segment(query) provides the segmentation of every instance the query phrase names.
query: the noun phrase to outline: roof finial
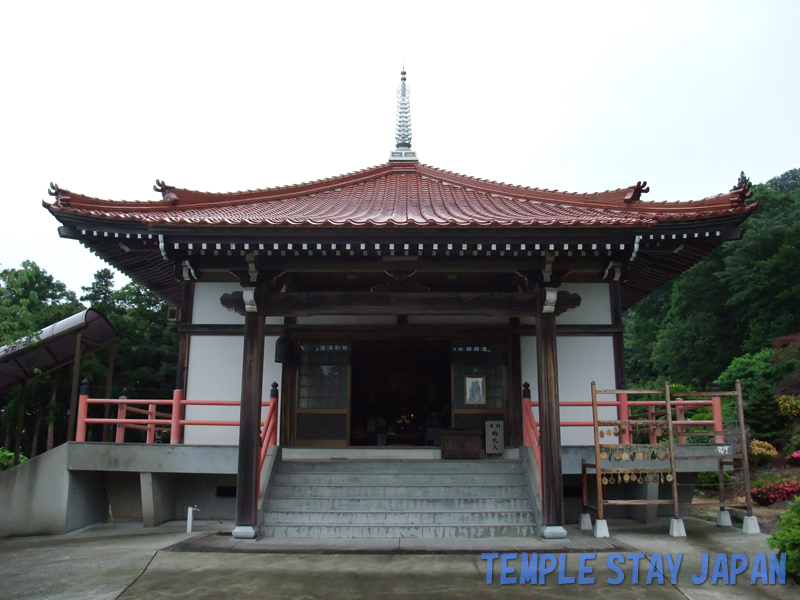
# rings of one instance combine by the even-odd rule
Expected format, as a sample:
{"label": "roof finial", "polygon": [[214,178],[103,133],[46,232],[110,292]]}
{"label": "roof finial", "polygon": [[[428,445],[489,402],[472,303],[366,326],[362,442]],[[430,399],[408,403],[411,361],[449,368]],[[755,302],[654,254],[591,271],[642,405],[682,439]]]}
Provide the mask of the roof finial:
{"label": "roof finial", "polygon": [[397,88],[397,107],[396,130],[395,134],[396,142],[396,150],[392,151],[390,155],[390,161],[417,161],[416,152],[411,150],[411,142],[412,136],[411,132],[410,111],[410,86],[406,81],[406,72],[403,64],[401,72],[401,81]]}

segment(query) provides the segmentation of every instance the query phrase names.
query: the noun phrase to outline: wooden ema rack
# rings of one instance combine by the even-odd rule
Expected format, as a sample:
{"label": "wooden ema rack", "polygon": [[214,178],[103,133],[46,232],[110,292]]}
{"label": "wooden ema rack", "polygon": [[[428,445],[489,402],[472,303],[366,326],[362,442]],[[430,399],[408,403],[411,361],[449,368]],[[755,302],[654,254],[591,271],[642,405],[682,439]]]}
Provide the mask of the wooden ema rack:
{"label": "wooden ema rack", "polygon": [[[582,460],[583,512],[593,511],[600,520],[604,519],[604,507],[611,505],[634,506],[659,505],[673,505],[674,519],[680,519],[680,508],[691,506],[716,507],[723,511],[726,507],[745,507],[748,516],[752,516],[752,503],[741,385],[737,379],[734,392],[704,392],[682,393],[680,399],[673,401],[668,382],[662,390],[597,390],[595,382],[591,383],[595,458],[594,464]],[[687,407],[697,407],[717,402],[724,396],[735,396],[737,400],[738,427],[722,431],[702,431],[694,434],[714,436],[717,442],[724,441],[723,436],[737,435],[741,437],[742,454],[688,455],[675,456],[677,428],[680,441],[686,438],[685,427],[708,426],[709,422],[683,420],[682,410]],[[720,489],[719,502],[680,504],[678,493],[678,460],[717,459]],[[671,499],[603,499],[604,484],[639,482],[642,477],[648,482],[670,483]],[[628,401],[627,408],[647,406],[648,414],[637,415],[626,414],[627,419],[599,420],[597,395],[621,395],[663,395],[665,400]],[[723,467],[736,465],[737,461],[741,463],[746,501],[742,503],[725,502]],[[647,427],[650,434],[650,444],[620,443],[602,443],[606,438],[621,435],[628,440],[630,430]],[[596,482],[597,506],[589,504],[588,469],[594,469]],[[625,468],[603,466],[614,459],[618,462],[623,459],[634,467]],[[684,401],[683,397],[708,397],[709,400]],[[668,444],[660,444],[658,438],[665,434]],[[673,418],[673,411],[677,409],[680,418]],[[645,458],[643,448],[649,453],[650,458]],[[635,454],[627,454],[626,449],[631,449]],[[663,415],[664,419],[654,418]],[[688,445],[681,442],[678,446]]]}

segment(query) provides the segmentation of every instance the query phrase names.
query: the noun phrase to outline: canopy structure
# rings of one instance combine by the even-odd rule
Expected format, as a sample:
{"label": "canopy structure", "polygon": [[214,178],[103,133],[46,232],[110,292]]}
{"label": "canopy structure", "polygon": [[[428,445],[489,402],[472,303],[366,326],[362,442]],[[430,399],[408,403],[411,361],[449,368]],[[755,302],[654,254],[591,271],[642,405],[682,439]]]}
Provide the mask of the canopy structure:
{"label": "canopy structure", "polygon": [[11,345],[0,347],[0,392],[58,368],[73,363],[77,357],[82,357],[115,343],[120,339],[111,323],[96,310],[90,308],[46,327],[39,332],[38,339],[26,339]]}

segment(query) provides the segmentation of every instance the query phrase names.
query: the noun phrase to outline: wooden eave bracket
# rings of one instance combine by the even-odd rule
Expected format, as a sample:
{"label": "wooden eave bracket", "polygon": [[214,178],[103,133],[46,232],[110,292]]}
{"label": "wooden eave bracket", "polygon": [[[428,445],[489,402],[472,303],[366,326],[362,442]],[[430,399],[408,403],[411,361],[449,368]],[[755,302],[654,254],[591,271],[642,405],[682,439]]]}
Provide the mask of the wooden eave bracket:
{"label": "wooden eave bracket", "polygon": [[622,266],[621,262],[614,261],[610,261],[607,266],[604,272],[603,279],[607,279],[610,273],[613,273],[613,281],[619,281],[621,277]]}
{"label": "wooden eave bracket", "polygon": [[551,314],[558,316],[570,310],[580,306],[582,299],[580,295],[563,290],[558,290],[555,288],[543,287],[542,306],[542,314]]}

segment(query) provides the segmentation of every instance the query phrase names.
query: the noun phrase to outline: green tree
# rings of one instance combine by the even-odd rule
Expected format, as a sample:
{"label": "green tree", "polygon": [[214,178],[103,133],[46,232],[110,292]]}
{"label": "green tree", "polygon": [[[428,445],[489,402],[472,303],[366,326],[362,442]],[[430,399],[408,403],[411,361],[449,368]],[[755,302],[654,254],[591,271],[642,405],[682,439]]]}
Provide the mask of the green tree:
{"label": "green tree", "polygon": [[[743,235],[741,240],[724,244],[668,286],[655,292],[631,309],[626,316],[626,344],[628,359],[629,378],[633,381],[667,377],[671,381],[706,388],[736,357],[747,353],[754,354],[771,345],[773,339],[800,332],[800,312],[797,308],[800,295],[800,169],[794,169],[761,185],[752,186],[753,198],[760,206],[742,225]],[[748,183],[748,178],[742,173],[735,190]]]}
{"label": "green tree", "polygon": [[[800,366],[800,358],[789,354],[777,357],[774,349],[766,348],[754,354],[748,354],[735,358],[720,376],[719,382],[722,389],[733,389],[736,379],[741,380],[746,423],[755,430],[757,439],[769,442],[778,446],[783,446],[787,440],[786,421],[780,414],[776,399],[776,389],[779,383],[793,374]],[[734,405],[729,401],[726,405],[726,420],[734,420]]]}

